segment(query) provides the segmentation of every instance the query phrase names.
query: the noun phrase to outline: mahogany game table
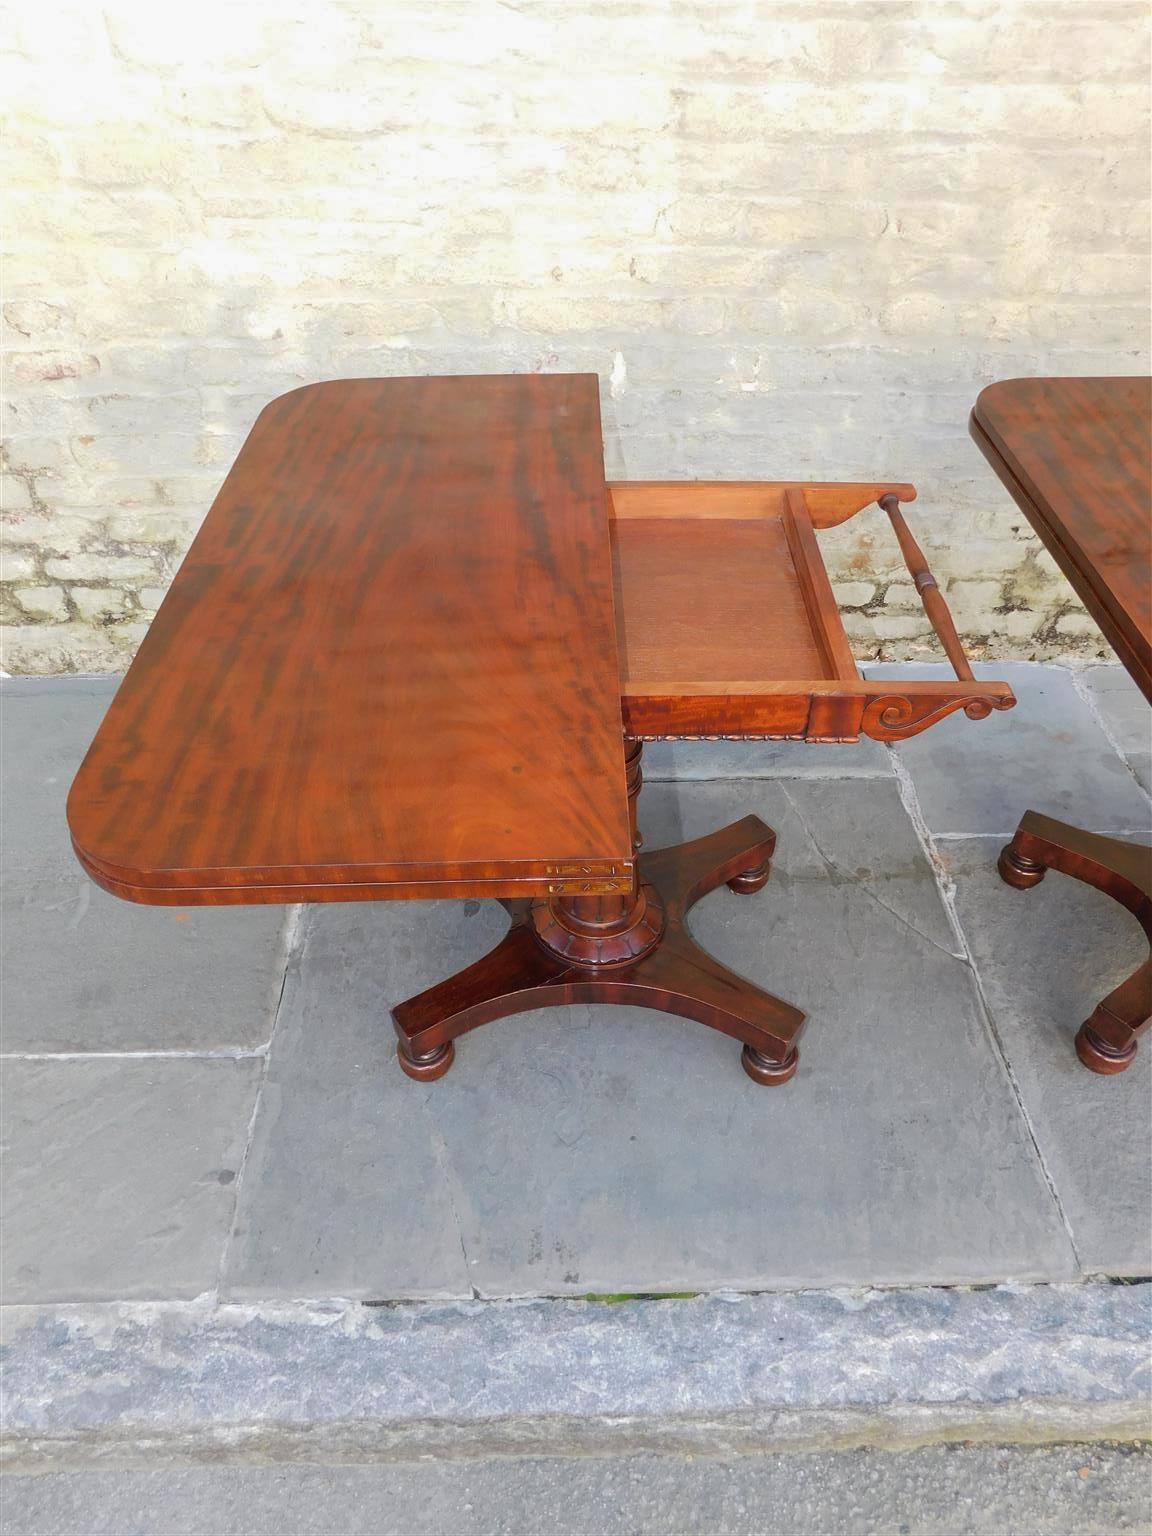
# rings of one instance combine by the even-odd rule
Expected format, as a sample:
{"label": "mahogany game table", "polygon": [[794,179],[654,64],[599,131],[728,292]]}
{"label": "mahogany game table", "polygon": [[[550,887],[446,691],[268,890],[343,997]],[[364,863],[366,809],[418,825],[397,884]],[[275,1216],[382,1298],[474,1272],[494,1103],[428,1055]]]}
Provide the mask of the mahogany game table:
{"label": "mahogany game table", "polygon": [[[971,434],[1143,692],[1152,703],[1152,380],[1145,378],[1040,378],[1002,381],[980,393],[971,418]],[[1029,809],[998,861],[1002,879],[1020,889],[1031,888],[1052,868],[1098,888],[1128,908],[1142,924],[1152,952],[1152,851],[1143,845],[1092,834]],[[1105,1076],[1126,1070],[1136,1054],[1138,1036],[1152,1021],[1152,953],[1149,959],[1100,1003],[1075,1036],[1076,1051],[1084,1066]]]}
{"label": "mahogany game table", "polygon": [[[755,815],[685,845],[642,853],[634,821],[643,740],[705,736],[843,741],[905,738],[960,708],[976,720],[1015,703],[1008,686],[974,679],[937,586],[898,506],[916,493],[904,483],[605,483],[595,375],[520,375],[335,381],[298,389],[272,402],[259,417],[121,685],[72,786],[67,814],[78,859],[98,885],[131,901],[171,905],[495,897],[512,919],[504,940],[470,967],[393,1009],[400,1065],[414,1079],[436,1079],[451,1067],[457,1036],[507,1014],[572,1001],[636,1003],[695,1019],[742,1042],[744,1068],[757,1083],[784,1083],[795,1073],[803,1013],[714,961],[686,930],[687,909],[721,884],[748,896],[766,885],[776,834]],[[850,652],[815,536],[880,500],[957,674],[955,682],[865,682]]]}

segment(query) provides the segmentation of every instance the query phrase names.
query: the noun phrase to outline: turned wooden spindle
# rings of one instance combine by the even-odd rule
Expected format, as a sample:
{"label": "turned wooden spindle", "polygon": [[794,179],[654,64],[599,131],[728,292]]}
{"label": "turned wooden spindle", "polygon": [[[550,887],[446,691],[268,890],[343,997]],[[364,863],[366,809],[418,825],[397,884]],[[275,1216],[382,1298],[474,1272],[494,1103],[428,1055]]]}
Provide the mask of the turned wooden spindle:
{"label": "turned wooden spindle", "polygon": [[888,514],[907,567],[928,617],[959,680],[974,681],[974,677],[950,611],[923,552],[900,510],[898,497],[890,492],[878,498],[878,505]]}

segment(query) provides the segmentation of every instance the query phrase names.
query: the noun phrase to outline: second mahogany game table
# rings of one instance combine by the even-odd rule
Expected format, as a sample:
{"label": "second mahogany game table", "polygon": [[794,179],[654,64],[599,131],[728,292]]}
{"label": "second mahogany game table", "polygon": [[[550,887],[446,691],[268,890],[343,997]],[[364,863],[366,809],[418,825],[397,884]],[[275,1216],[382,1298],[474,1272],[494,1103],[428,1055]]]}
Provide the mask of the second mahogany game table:
{"label": "second mahogany game table", "polygon": [[[989,385],[979,396],[971,416],[970,433],[1100,627],[1134,681],[1152,704],[1152,381],[1145,377],[1012,379]],[[1149,959],[1098,1004],[1075,1036],[1079,1061],[1093,1072],[1110,1076],[1127,1069],[1137,1053],[1137,1038],[1152,1022],[1152,850],[1141,843],[1105,837],[1028,809],[998,862],[1002,879],[1019,890],[1034,887],[1051,869],[1096,887],[1129,909],[1142,925],[1150,947]]]}
{"label": "second mahogany game table", "polygon": [[[898,507],[916,492],[902,483],[605,482],[595,375],[522,375],[332,381],[275,399],[259,417],[124,679],[70,790],[68,817],[77,858],[99,886],[132,901],[168,905],[495,897],[512,918],[502,943],[470,967],[393,1009],[400,1064],[413,1079],[436,1079],[451,1067],[457,1036],[508,1014],[573,1001],[638,1004],[693,1018],[743,1042],[743,1068],[758,1083],[784,1083],[794,1074],[804,1013],[727,969],[697,946],[684,924],[689,907],[723,883],[747,896],[766,885],[776,834],[755,815],[679,847],[642,852],[634,821],[644,740],[707,737],[841,741],[907,738],[957,709],[976,720],[1015,703],[1008,685],[974,679],[941,594]],[[887,511],[917,587],[957,674],[955,682],[869,682],[859,676],[815,538],[876,500]],[[813,934],[814,957],[836,939]]]}

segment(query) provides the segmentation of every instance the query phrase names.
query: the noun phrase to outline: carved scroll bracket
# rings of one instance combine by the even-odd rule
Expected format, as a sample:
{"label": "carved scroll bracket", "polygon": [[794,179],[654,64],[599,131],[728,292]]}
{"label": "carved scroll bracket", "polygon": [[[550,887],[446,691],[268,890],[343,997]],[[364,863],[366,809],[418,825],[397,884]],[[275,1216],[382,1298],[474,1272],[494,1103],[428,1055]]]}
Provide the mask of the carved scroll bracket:
{"label": "carved scroll bracket", "polygon": [[987,718],[994,709],[1010,708],[1015,700],[991,701],[986,697],[960,694],[946,695],[921,695],[914,698],[894,693],[880,696],[870,701],[864,709],[861,728],[864,734],[875,740],[901,740],[914,736],[961,708],[970,719],[977,720]]}

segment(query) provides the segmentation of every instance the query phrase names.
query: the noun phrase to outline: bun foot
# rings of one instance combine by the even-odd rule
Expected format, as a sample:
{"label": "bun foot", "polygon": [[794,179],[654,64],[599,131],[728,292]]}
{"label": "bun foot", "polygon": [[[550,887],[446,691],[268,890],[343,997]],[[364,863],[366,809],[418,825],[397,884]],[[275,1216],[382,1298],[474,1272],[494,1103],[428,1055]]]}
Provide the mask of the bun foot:
{"label": "bun foot", "polygon": [[1137,1043],[1133,1039],[1126,1048],[1117,1048],[1104,1041],[1087,1023],[1082,1025],[1075,1038],[1076,1053],[1082,1065],[1092,1072],[1102,1075],[1116,1075],[1127,1069],[1137,1053]]}
{"label": "bun foot", "polygon": [[742,1050],[741,1063],[746,1074],[759,1084],[771,1086],[786,1083],[795,1075],[798,1064],[798,1049],[794,1046],[782,1060],[773,1060],[751,1046],[746,1044]]}
{"label": "bun foot", "polygon": [[1009,885],[1022,890],[1032,888],[1043,879],[1047,871],[1046,866],[1023,856],[1016,851],[1013,844],[1009,843],[1001,850],[997,867],[1001,878]]}
{"label": "bun foot", "polygon": [[727,881],[728,888],[738,894],[752,894],[764,888],[768,881],[770,873],[770,862],[765,862]]}
{"label": "bun foot", "polygon": [[449,1042],[428,1052],[417,1055],[409,1055],[401,1042],[397,1046],[397,1057],[402,1070],[412,1079],[419,1081],[432,1081],[444,1076],[453,1064],[455,1053],[453,1042]]}

